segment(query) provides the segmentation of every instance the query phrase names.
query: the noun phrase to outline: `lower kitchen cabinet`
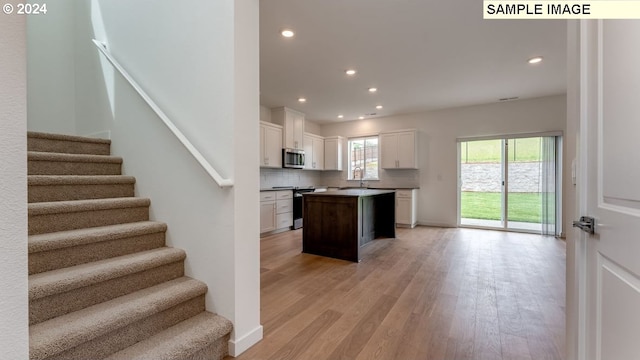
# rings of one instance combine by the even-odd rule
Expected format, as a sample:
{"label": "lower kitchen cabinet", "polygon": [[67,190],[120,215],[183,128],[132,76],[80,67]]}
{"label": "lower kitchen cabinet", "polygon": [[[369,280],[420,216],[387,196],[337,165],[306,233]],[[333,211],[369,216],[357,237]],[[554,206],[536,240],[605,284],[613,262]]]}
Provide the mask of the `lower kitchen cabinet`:
{"label": "lower kitchen cabinet", "polygon": [[276,228],[276,196],[275,192],[272,191],[260,192],[260,233],[263,233],[275,230]]}
{"label": "lower kitchen cabinet", "polygon": [[416,226],[417,222],[417,189],[404,189],[402,190],[396,190],[396,225],[399,227],[408,227],[412,228]]}
{"label": "lower kitchen cabinet", "polygon": [[293,225],[293,195],[291,190],[283,190],[279,191],[264,191],[260,193],[260,232],[261,234],[278,230],[287,229]]}
{"label": "lower kitchen cabinet", "polygon": [[293,224],[293,195],[292,191],[288,190],[289,191],[276,191],[276,229],[290,228]]}

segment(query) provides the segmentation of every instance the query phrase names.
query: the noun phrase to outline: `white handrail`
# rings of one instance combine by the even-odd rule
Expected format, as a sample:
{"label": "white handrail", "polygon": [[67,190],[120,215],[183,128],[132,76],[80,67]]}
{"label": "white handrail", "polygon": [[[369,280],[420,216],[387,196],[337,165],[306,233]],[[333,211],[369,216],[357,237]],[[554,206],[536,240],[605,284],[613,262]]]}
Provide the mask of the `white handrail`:
{"label": "white handrail", "polygon": [[105,44],[94,39],[92,40],[106,58],[121,74],[148,104],[165,124],[186,148],[204,169],[214,180],[221,188],[232,187],[234,182],[230,179],[224,179],[212,166],[184,135],[150,97],[108,51]]}

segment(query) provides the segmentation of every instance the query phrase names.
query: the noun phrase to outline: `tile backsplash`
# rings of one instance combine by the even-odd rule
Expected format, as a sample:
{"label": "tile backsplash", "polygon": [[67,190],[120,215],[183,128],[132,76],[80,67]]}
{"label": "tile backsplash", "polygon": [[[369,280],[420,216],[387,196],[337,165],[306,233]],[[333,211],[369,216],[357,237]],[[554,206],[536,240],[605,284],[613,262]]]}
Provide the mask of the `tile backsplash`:
{"label": "tile backsplash", "polygon": [[295,169],[260,168],[260,185],[261,189],[270,188],[276,186],[296,186],[300,187],[313,186],[320,186],[324,185],[322,182],[322,173],[319,171],[315,171]]}
{"label": "tile backsplash", "polygon": [[[260,185],[261,189],[271,188],[275,186],[299,186],[297,187],[316,186],[347,187],[358,186],[360,181],[350,181],[346,180],[346,171],[314,171],[295,169],[260,168]],[[420,185],[419,170],[405,169],[407,170],[380,170],[380,180],[374,181],[366,181],[367,186],[371,187],[390,188],[418,188]]]}
{"label": "tile backsplash", "polygon": [[[383,170],[381,169],[379,173],[379,180],[364,181],[368,187],[391,188],[418,188],[420,185],[420,181],[419,170],[412,169],[392,170]],[[352,181],[346,180],[347,176],[346,171],[328,171],[323,173],[323,177],[321,181],[323,185],[334,187],[348,187],[359,186],[359,181]]]}

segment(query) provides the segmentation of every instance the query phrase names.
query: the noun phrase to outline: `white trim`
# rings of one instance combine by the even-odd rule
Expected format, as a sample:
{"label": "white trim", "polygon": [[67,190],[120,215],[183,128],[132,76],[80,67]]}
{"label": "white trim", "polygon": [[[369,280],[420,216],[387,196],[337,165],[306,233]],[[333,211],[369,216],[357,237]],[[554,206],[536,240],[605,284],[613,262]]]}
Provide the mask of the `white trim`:
{"label": "white trim", "polygon": [[150,97],[131,76],[117,61],[106,48],[106,44],[93,39],[92,41],[109,62],[113,65],[138,93],[171,131],[205,170],[221,188],[232,187],[234,182],[230,179],[223,179],[220,175],[177,127]]}
{"label": "white trim", "polygon": [[457,143],[458,142],[475,141],[486,140],[509,139],[513,139],[535,137],[540,137],[563,136],[563,131],[550,131],[548,132],[519,133],[513,134],[501,134],[482,136],[476,136],[460,137],[456,138]]}
{"label": "white trim", "polygon": [[436,222],[426,221],[422,221],[418,220],[417,222],[417,226],[437,227],[446,228],[456,228],[459,227],[455,224],[449,224]]}
{"label": "white trim", "polygon": [[233,340],[229,340],[228,344],[229,346],[229,355],[233,357],[238,356],[251,347],[263,339],[263,326],[259,325],[253,330],[249,332],[240,338]]}

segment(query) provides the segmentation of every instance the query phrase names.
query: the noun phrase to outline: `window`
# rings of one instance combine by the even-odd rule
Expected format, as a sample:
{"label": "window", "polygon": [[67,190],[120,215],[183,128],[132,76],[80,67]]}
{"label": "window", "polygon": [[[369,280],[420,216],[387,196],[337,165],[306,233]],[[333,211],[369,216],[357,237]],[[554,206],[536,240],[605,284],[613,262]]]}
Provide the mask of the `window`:
{"label": "window", "polygon": [[348,180],[378,180],[378,160],[379,156],[378,145],[378,136],[372,136],[368,137],[352,138],[348,141],[349,146],[349,159]]}

